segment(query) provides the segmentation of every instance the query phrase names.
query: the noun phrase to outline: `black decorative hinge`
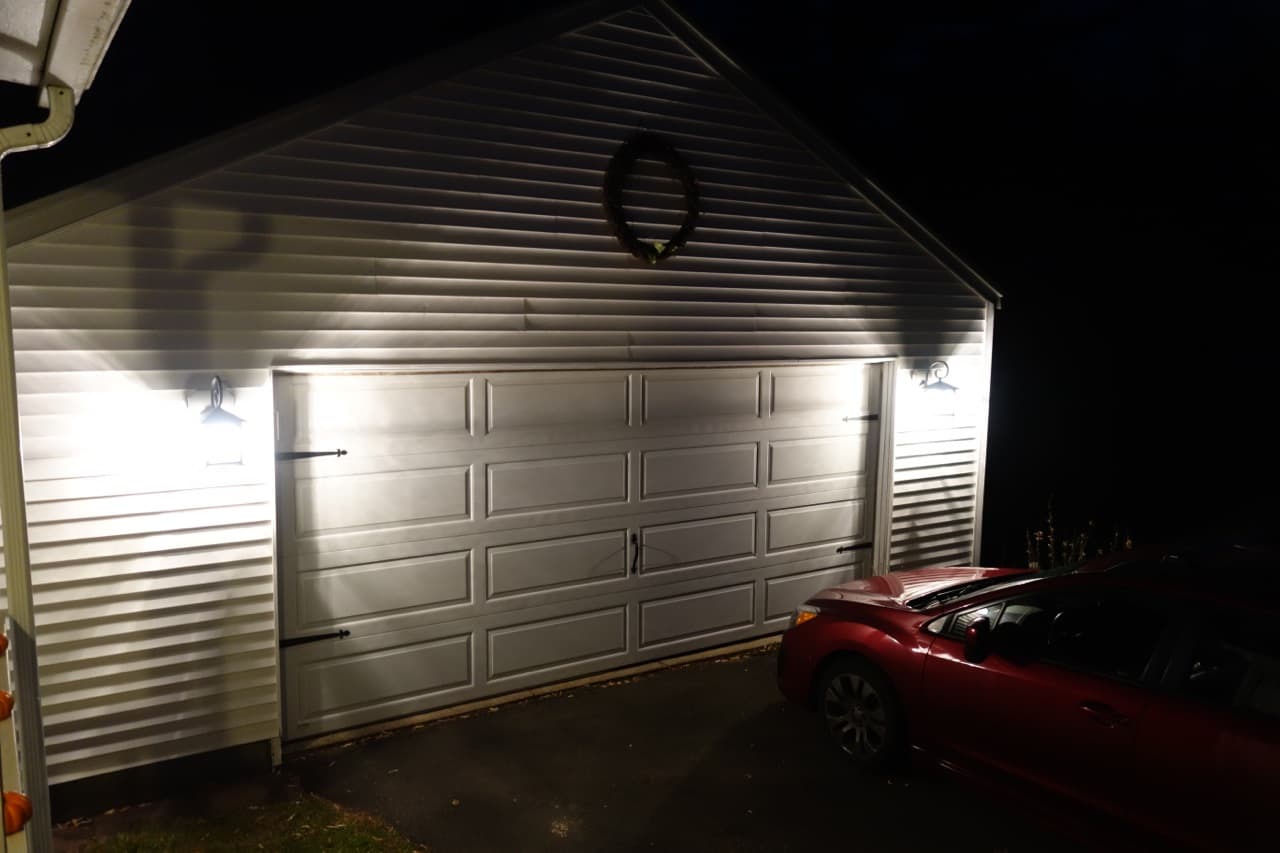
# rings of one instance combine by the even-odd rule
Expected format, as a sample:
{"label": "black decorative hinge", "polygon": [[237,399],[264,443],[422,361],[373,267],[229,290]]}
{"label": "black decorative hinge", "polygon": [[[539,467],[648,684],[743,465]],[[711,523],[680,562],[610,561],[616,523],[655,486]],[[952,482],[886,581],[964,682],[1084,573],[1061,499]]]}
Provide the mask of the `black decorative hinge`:
{"label": "black decorative hinge", "polygon": [[872,547],[872,543],[866,542],[868,543],[863,543],[841,546],[836,549],[836,553],[838,554],[860,550],[868,549]]}
{"label": "black decorative hinge", "polygon": [[348,450],[340,449],[332,451],[295,451],[277,452],[276,457],[276,461],[290,461],[302,459],[329,456],[333,456],[340,457],[348,454]]}
{"label": "black decorative hinge", "polygon": [[281,648],[285,648],[299,645],[331,639],[342,639],[350,636],[351,632],[345,629],[339,629],[339,630],[327,633],[282,639],[279,644]]}

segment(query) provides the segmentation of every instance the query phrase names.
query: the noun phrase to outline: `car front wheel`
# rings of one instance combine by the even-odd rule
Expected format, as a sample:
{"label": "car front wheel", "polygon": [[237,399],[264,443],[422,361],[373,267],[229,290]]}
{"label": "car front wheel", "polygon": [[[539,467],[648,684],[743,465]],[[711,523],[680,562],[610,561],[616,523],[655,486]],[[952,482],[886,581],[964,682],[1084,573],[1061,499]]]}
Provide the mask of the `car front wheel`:
{"label": "car front wheel", "polygon": [[836,661],[825,671],[819,687],[819,707],[828,733],[838,748],[856,765],[869,769],[883,769],[889,767],[900,757],[903,741],[902,717],[891,684],[879,670],[861,660],[848,659]]}

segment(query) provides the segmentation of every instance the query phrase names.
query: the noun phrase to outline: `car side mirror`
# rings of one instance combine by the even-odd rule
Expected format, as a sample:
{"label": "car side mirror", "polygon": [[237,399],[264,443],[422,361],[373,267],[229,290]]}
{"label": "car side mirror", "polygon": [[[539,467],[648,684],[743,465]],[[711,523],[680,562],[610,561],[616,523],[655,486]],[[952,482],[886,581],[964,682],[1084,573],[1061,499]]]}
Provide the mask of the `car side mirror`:
{"label": "car side mirror", "polygon": [[971,622],[965,629],[964,636],[964,651],[966,660],[974,663],[981,662],[990,652],[991,625],[988,617],[979,617]]}
{"label": "car side mirror", "polygon": [[1033,630],[1026,625],[1014,622],[1003,622],[992,631],[989,642],[991,651],[1017,664],[1024,664],[1032,661],[1039,655]]}

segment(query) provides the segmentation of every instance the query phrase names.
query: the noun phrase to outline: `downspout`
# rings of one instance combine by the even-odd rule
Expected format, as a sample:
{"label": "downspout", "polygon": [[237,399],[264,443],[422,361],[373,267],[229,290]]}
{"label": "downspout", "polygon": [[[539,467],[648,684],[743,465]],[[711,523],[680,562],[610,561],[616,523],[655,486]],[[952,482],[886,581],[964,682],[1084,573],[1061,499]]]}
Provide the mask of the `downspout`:
{"label": "downspout", "polygon": [[[36,653],[36,632],[31,577],[11,307],[7,271],[7,241],[3,225],[3,191],[0,183],[0,521],[2,525],[8,605],[7,629],[9,648],[6,656],[15,700],[14,715],[18,740],[18,769],[23,792],[31,801],[33,816],[25,829],[27,848],[34,853],[50,853],[53,844]],[[0,160],[9,153],[52,146],[64,138],[71,128],[75,100],[70,88],[51,86],[46,91],[50,113],[42,123],[0,128]]]}

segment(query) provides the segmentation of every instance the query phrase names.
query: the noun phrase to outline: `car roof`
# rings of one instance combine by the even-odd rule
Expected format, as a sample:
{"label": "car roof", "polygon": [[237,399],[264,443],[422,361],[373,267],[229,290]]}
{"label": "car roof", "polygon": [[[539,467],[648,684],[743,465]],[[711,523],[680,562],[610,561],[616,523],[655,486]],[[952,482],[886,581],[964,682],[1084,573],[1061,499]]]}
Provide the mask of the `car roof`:
{"label": "car roof", "polygon": [[1280,610],[1280,549],[1273,546],[1214,542],[1148,545],[1100,556],[1068,571],[1046,573],[1045,580],[1056,576],[1069,586],[1121,586],[1134,590],[1176,592],[1180,597],[1253,608]]}

